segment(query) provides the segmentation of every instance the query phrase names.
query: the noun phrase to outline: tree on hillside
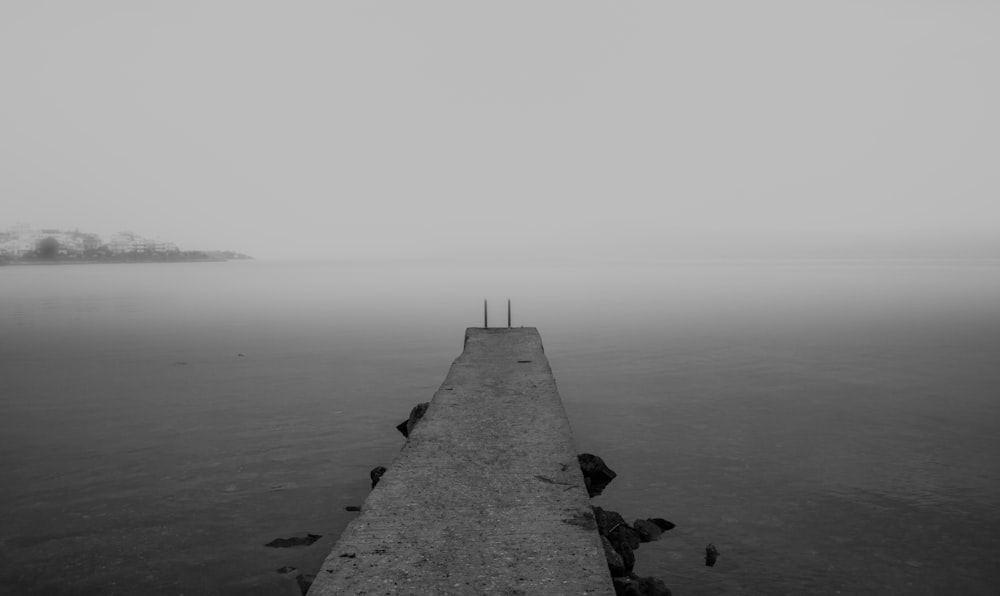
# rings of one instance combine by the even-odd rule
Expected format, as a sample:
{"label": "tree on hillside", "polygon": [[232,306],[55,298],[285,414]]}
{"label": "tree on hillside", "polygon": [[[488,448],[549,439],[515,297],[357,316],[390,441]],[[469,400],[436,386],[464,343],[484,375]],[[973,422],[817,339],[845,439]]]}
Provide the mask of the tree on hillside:
{"label": "tree on hillside", "polygon": [[36,252],[39,257],[46,259],[52,259],[58,256],[60,246],[58,240],[52,237],[48,237],[39,241],[36,246]]}

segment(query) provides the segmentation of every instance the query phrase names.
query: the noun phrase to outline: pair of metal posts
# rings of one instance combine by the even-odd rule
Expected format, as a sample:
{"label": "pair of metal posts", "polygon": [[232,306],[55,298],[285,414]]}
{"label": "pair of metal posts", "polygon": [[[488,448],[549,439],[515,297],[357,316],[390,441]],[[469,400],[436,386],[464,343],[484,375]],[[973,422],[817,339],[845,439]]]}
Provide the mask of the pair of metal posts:
{"label": "pair of metal posts", "polygon": [[[507,328],[511,328],[511,302],[509,298],[507,301]],[[488,315],[487,300],[484,299],[484,328],[488,328]]]}

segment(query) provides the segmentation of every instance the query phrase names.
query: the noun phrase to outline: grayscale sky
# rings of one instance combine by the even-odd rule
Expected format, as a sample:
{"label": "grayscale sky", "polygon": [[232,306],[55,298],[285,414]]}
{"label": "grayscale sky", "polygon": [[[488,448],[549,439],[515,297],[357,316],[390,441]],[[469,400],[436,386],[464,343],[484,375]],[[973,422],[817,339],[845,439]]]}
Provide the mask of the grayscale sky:
{"label": "grayscale sky", "polygon": [[1000,255],[1000,3],[993,0],[626,2],[422,2],[6,0],[0,4],[0,228],[20,222],[108,234],[125,229],[178,242],[184,248],[236,249],[261,257],[600,257],[882,255]]}

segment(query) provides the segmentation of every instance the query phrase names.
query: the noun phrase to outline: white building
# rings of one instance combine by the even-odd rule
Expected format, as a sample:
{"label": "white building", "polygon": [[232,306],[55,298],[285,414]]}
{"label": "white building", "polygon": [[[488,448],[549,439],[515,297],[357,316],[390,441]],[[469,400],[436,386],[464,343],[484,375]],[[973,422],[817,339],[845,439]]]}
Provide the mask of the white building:
{"label": "white building", "polygon": [[162,253],[175,252],[179,249],[174,243],[155,239],[148,239],[132,232],[125,231],[112,235],[109,246],[113,254],[124,254],[138,252]]}

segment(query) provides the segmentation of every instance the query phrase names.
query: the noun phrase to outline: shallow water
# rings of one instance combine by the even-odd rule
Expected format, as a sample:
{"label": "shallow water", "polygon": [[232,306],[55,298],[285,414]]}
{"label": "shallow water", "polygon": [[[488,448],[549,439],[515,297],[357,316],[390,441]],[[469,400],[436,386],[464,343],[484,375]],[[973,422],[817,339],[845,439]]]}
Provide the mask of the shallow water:
{"label": "shallow water", "polygon": [[[505,324],[504,298],[513,298],[514,323],[539,327],[581,451],[597,452],[620,476],[595,502],[631,518],[666,517],[679,527],[638,551],[637,572],[662,576],[677,594],[993,594],[1000,582],[991,554],[1000,551],[1000,437],[1000,267],[997,263],[803,262],[536,263],[531,264],[232,262],[0,268],[0,506],[0,586],[13,593],[80,594],[289,594],[290,586],[274,570],[285,565],[315,571],[350,517],[343,507],[364,501],[371,466],[390,463],[403,441],[393,428],[416,402],[430,398],[460,351],[464,328],[481,324],[483,297],[491,300],[491,322]],[[324,535],[311,547],[265,549],[268,540],[309,532]],[[714,569],[703,566],[704,546],[712,541],[723,553]]]}

